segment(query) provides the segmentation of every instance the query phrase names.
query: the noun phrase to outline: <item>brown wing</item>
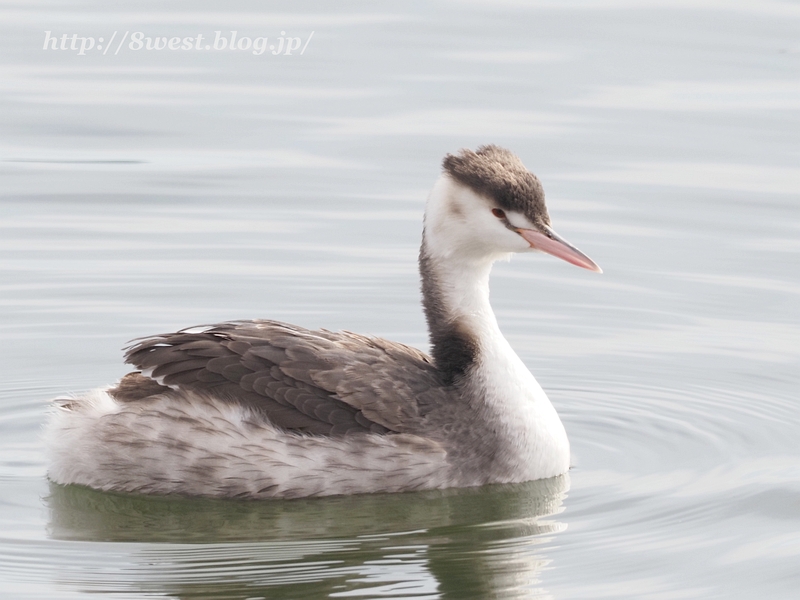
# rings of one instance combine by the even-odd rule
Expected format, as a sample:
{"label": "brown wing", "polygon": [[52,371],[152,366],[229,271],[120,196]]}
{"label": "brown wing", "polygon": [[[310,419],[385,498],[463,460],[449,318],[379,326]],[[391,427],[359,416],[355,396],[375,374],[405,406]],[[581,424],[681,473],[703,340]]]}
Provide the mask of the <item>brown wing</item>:
{"label": "brown wing", "polygon": [[169,389],[202,392],[228,402],[245,404],[259,411],[272,423],[282,428],[324,435],[335,435],[361,431],[378,433],[415,431],[430,408],[442,402],[447,393],[439,373],[425,354],[405,345],[346,332],[312,331],[275,321],[245,321],[219,324],[199,331],[190,330],[155,336],[139,341],[126,351],[126,361],[141,370],[144,376],[128,375],[112,393],[122,400],[134,401]]}

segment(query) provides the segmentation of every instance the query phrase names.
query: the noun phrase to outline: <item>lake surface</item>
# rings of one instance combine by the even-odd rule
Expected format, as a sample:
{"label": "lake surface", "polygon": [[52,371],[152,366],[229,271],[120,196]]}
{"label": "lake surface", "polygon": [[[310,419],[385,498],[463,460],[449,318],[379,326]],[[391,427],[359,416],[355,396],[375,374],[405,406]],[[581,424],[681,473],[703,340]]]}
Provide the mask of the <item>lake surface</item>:
{"label": "lake surface", "polygon": [[[0,584],[4,598],[556,598],[797,598],[800,577],[800,4],[767,1],[701,2],[488,2],[298,3],[211,3],[5,2],[0,5],[0,354]],[[573,447],[573,469],[562,478],[519,485],[408,494],[264,502],[232,502],[114,495],[48,483],[40,431],[51,397],[111,383],[127,372],[119,349],[134,337],[223,320],[260,317],[379,335],[427,348],[415,266],[424,202],[446,152],[487,143],[509,146],[543,180],[555,229],[597,261],[606,271],[600,277],[544,255],[518,257],[495,268],[491,295],[503,331],[546,390],[563,419]],[[197,36],[213,44],[216,31],[280,45],[281,53],[205,49]],[[192,37],[192,50],[131,50],[129,39]]]}

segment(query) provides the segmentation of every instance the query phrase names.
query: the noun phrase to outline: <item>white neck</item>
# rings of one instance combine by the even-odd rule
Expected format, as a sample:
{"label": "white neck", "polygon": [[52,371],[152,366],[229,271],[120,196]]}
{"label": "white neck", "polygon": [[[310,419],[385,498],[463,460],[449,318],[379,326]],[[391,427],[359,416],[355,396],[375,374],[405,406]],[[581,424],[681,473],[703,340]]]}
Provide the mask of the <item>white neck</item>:
{"label": "white neck", "polygon": [[494,424],[492,429],[503,436],[519,453],[508,458],[519,465],[517,470],[535,478],[546,477],[564,472],[569,464],[569,445],[561,422],[545,393],[502,335],[489,300],[489,276],[494,260],[508,256],[507,252],[486,247],[469,229],[469,218],[458,220],[459,212],[475,208],[468,205],[474,200],[465,191],[443,178],[435,186],[428,203],[420,260],[425,308],[431,333],[432,351],[438,368],[468,377],[465,382],[486,413],[485,418]]}
{"label": "white neck", "polygon": [[477,259],[473,257],[451,256],[445,258],[431,256],[430,264],[437,281],[441,297],[448,320],[461,322],[477,334],[491,331],[499,333],[499,328],[490,303],[489,277],[494,260],[488,259]]}

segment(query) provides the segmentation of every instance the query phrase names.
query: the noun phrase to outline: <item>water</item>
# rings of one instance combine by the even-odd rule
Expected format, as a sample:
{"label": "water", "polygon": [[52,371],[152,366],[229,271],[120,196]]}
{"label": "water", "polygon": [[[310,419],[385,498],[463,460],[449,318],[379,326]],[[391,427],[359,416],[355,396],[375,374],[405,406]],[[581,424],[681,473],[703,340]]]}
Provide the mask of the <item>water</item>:
{"label": "water", "polygon": [[[1,4],[0,283],[3,383],[0,393],[0,581],[7,598],[215,598],[306,597],[795,598],[800,581],[800,414],[797,395],[800,352],[800,173],[797,141],[800,137],[800,7],[783,2],[401,2],[382,7],[364,3],[296,3],[265,9],[258,3],[195,3],[164,8],[158,3],[5,3]],[[496,267],[491,290],[501,327],[561,413],[573,446],[573,468],[567,476],[546,482],[400,495],[250,503],[120,496],[48,484],[39,432],[50,397],[111,382],[126,372],[119,350],[130,338],[201,323],[258,317],[371,333],[426,347],[415,264],[423,202],[445,152],[490,142],[512,147],[543,180],[555,228],[605,268],[601,277],[544,256],[521,256]],[[240,36],[297,37],[308,44],[303,55],[213,51],[42,51],[45,32],[109,39],[114,30],[151,36]]]}

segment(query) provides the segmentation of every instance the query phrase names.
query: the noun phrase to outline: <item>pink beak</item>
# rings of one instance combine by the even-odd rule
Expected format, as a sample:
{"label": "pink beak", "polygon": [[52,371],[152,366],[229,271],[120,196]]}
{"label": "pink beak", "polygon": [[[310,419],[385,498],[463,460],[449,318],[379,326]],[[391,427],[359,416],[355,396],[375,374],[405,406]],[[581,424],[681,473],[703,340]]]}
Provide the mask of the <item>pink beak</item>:
{"label": "pink beak", "polygon": [[590,258],[550,229],[546,228],[547,233],[543,233],[533,230],[520,228],[515,230],[529,243],[532,248],[545,252],[562,259],[572,264],[595,272],[602,273],[602,269]]}

